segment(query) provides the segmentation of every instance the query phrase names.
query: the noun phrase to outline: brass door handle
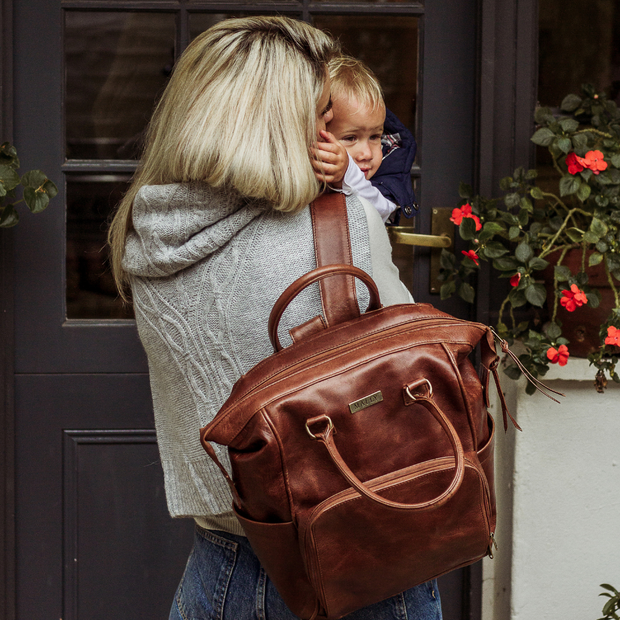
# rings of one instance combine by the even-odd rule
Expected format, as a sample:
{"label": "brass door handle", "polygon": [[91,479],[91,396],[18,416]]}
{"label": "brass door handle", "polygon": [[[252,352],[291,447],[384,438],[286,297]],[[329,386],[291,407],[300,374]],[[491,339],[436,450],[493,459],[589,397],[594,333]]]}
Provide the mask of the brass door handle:
{"label": "brass door handle", "polygon": [[[411,227],[393,226],[387,227],[389,237],[392,244],[402,244],[410,246],[416,246],[431,247],[430,252],[420,252],[418,256],[422,257],[430,255],[430,293],[439,293],[441,284],[438,280],[441,267],[441,255],[444,248],[448,249],[454,247],[454,238],[456,226],[451,220],[452,208],[444,207],[436,207],[431,210],[431,235],[413,233]],[[410,256],[413,260],[413,250]]]}
{"label": "brass door handle", "polygon": [[408,232],[412,228],[397,226],[388,226],[387,228],[390,239],[392,243],[405,245],[438,248],[448,248],[452,246],[453,240],[448,234],[434,235],[419,234]]}

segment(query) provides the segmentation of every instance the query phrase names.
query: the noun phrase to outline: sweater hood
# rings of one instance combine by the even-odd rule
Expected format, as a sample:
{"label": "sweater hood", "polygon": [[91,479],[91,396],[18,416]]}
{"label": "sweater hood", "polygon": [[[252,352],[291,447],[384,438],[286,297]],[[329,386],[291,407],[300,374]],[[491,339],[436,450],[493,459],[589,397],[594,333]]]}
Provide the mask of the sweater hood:
{"label": "sweater hood", "polygon": [[265,211],[265,207],[252,203],[236,194],[216,189],[205,184],[190,184],[146,185],[141,188],[134,199],[132,216],[133,230],[128,233],[122,266],[129,274],[142,277],[167,277],[204,259],[222,247],[253,219]]}

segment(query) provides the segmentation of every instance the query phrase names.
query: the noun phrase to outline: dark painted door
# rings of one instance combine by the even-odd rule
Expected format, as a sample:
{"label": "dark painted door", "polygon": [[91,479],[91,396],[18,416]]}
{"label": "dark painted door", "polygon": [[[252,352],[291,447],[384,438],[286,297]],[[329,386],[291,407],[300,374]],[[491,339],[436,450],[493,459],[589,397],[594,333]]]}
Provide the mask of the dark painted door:
{"label": "dark painted door", "polygon": [[[383,82],[388,105],[416,132],[421,147],[414,174],[421,206],[417,230],[430,233],[430,209],[453,205],[459,182],[473,176],[476,79],[476,1],[448,0],[428,4],[399,2],[304,2],[236,4],[181,0],[34,0],[14,2],[15,139],[24,169],[41,168],[59,185],[60,193],[45,213],[23,219],[15,231],[15,276],[16,582],[16,615],[19,620],[165,619],[191,545],[192,522],[168,519],[154,432],[146,363],[130,312],[116,300],[105,261],[104,238],[107,217],[134,171],[141,131],[177,57],[193,35],[226,16],[275,11],[306,19],[340,37],[348,51],[368,62]],[[466,569],[442,579],[445,619],[459,620],[470,616],[470,571]],[[429,292],[429,252],[408,253],[412,289],[418,301],[438,302]]]}

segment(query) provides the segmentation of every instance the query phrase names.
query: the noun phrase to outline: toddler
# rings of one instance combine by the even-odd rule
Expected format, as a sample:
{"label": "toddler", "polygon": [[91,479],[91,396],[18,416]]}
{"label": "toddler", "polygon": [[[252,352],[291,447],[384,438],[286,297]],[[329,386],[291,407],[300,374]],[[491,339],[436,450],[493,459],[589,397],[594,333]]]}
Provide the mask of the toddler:
{"label": "toddler", "polygon": [[416,145],[412,135],[385,106],[380,85],[372,72],[359,60],[345,55],[331,61],[329,65],[333,119],[327,123],[327,131],[321,131],[320,135],[325,141],[316,144],[321,163],[314,161],[317,177],[346,194],[355,194],[369,201],[378,211],[384,222],[399,208],[407,217],[411,217],[416,206],[410,176],[410,170],[415,157]]}

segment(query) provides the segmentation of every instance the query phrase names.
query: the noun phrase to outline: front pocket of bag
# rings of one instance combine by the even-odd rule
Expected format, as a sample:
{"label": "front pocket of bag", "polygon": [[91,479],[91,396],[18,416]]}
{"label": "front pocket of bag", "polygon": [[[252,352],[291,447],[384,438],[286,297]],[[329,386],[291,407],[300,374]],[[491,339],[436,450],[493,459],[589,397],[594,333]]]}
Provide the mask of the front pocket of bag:
{"label": "front pocket of bag", "polygon": [[[454,569],[468,564],[486,555],[490,533],[486,484],[475,465],[467,460],[463,482],[455,495],[443,505],[420,511],[411,511],[386,507],[364,497],[352,489],[340,493],[319,505],[313,513],[303,534],[310,578],[324,607],[331,617],[337,618],[358,608],[384,599]],[[430,500],[439,495],[450,483],[454,474],[454,458],[442,458],[423,466],[419,465],[366,483],[371,489],[387,499],[404,503],[415,503]]]}
{"label": "front pocket of bag", "polygon": [[241,524],[250,543],[261,564],[282,598],[292,612],[301,617],[309,617],[314,611],[316,603],[316,596],[309,582],[303,563],[300,551],[296,526],[292,522],[278,523],[264,523],[251,520],[239,514],[233,506],[235,514]]}

